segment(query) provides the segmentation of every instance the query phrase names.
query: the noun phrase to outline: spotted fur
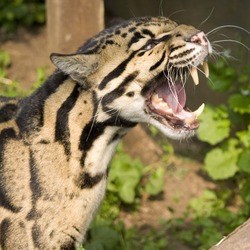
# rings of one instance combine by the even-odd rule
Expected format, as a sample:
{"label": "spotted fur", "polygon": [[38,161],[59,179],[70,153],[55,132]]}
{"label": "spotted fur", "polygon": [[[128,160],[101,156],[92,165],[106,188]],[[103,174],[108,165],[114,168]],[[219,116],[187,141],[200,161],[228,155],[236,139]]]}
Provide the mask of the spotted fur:
{"label": "spotted fur", "polygon": [[[31,96],[21,99],[0,98],[0,250],[31,249],[54,250],[61,249],[76,249],[84,240],[85,234],[104,196],[108,175],[108,165],[120,139],[139,122],[146,122],[154,125],[169,137],[180,138],[192,135],[197,127],[197,119],[188,122],[172,115],[155,112],[151,102],[152,95],[159,84],[169,79],[181,77],[188,74],[188,65],[197,65],[206,58],[209,53],[208,46],[204,46],[197,40],[191,41],[199,31],[191,26],[177,24],[164,17],[147,17],[130,20],[105,30],[88,41],[72,55],[51,54],[51,60],[58,69]],[[174,81],[166,83],[167,90],[176,91]],[[181,98],[177,92],[175,97]]]}

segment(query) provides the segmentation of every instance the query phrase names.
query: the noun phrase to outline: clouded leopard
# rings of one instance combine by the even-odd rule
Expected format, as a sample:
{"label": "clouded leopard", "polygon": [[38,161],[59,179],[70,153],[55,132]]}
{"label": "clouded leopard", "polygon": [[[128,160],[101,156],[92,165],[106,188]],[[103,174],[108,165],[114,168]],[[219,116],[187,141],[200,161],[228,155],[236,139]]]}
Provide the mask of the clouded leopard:
{"label": "clouded leopard", "polygon": [[148,123],[154,125],[167,136],[178,139],[192,136],[198,125],[197,118],[203,110],[203,103],[194,113],[186,107],[186,94],[183,86],[189,74],[198,85],[197,67],[202,64],[204,75],[208,75],[207,58],[212,51],[210,43],[203,32],[187,25],[179,25],[165,17],[144,17],[130,20],[105,30],[89,40],[72,55],[52,54],[51,59],[57,70],[29,97],[21,99],[0,98],[0,250],[31,249],[77,249],[84,239],[85,234],[104,196],[108,175],[108,165],[118,143],[125,134],[138,123]]}

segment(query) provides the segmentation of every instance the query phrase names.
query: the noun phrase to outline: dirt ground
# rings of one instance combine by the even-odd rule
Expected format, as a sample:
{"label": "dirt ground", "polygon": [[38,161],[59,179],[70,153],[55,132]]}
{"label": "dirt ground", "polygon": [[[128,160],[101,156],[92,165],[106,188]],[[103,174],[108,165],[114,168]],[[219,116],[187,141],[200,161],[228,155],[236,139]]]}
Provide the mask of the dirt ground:
{"label": "dirt ground", "polygon": [[[153,200],[146,196],[142,198],[142,203],[139,208],[139,211],[134,214],[123,212],[122,215],[125,225],[129,227],[133,225],[139,226],[148,225],[156,228],[160,220],[167,220],[175,216],[181,216],[186,209],[190,199],[197,196],[205,189],[214,187],[213,183],[204,179],[200,173],[201,163],[186,160],[181,157],[172,156],[169,162],[171,163],[166,166],[167,172],[165,176],[165,184],[164,192],[158,198]],[[22,87],[29,88],[36,79],[36,71],[39,67],[48,65],[47,73],[53,72],[53,67],[49,60],[49,53],[47,47],[47,40],[46,31],[43,27],[35,30],[30,30],[20,29],[15,34],[0,38],[0,43],[1,47],[9,52],[12,62],[8,72],[8,77],[22,83]],[[142,130],[137,126],[125,139],[125,148],[133,157],[140,157],[145,164],[156,164],[161,161],[162,152],[159,146]],[[180,246],[175,249],[182,250],[186,250],[186,247]],[[195,146],[193,150],[197,150],[196,154],[198,154],[199,148]],[[174,214],[169,211],[169,207],[175,211]],[[180,146],[183,147],[183,143],[176,146]],[[190,141],[190,146],[192,146],[192,141]]]}

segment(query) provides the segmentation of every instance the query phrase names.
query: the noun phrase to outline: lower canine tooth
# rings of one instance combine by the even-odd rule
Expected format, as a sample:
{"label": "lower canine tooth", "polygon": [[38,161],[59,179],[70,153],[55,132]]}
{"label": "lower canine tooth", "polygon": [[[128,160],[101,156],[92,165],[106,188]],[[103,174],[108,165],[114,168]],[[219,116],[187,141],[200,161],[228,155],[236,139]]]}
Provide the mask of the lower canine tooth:
{"label": "lower canine tooth", "polygon": [[209,76],[209,70],[208,63],[205,61],[202,65],[203,70],[206,77],[208,78]]}
{"label": "lower canine tooth", "polygon": [[197,69],[194,67],[192,67],[190,72],[192,77],[195,84],[196,85],[200,84],[199,83],[199,79]]}
{"label": "lower canine tooth", "polygon": [[204,102],[197,110],[193,112],[193,115],[196,117],[200,116],[204,109],[205,105]]}
{"label": "lower canine tooth", "polygon": [[152,97],[152,99],[155,103],[159,103],[162,102],[163,99],[162,98],[158,98],[160,97],[156,94],[155,93]]}
{"label": "lower canine tooth", "polygon": [[159,105],[163,107],[167,107],[168,106],[167,103],[163,102],[160,102]]}
{"label": "lower canine tooth", "polygon": [[195,117],[190,117],[185,119],[185,123],[191,125],[196,121]]}

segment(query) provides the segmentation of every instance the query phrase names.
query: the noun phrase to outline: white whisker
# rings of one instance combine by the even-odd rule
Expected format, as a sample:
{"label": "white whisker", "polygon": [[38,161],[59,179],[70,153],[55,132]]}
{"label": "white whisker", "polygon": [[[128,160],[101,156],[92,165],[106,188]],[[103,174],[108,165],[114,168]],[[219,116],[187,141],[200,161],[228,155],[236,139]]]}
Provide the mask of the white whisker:
{"label": "white whisker", "polygon": [[117,124],[118,118],[121,111],[122,110],[117,110],[116,113],[117,113],[115,121],[115,126]]}
{"label": "white whisker", "polygon": [[96,112],[93,117],[93,121],[91,125],[91,128],[90,129],[86,140],[88,140],[90,136],[93,129],[94,125],[96,121],[96,119],[98,115],[99,108],[103,99],[103,97],[102,97],[99,102],[97,108]]}
{"label": "white whisker", "polygon": [[243,31],[247,33],[248,34],[250,34],[250,31],[249,31],[246,29],[242,27],[235,25],[223,25],[218,27],[217,27],[210,31],[206,33],[207,36],[221,29],[226,28],[235,28]]}
{"label": "white whisker", "polygon": [[159,10],[157,11],[159,11],[159,15],[162,16],[164,16],[163,5],[163,1],[165,0],[160,0],[159,6]]}
{"label": "white whisker", "polygon": [[[202,74],[205,76],[206,76],[204,72],[203,73],[203,69],[202,71],[199,67],[193,65],[193,64],[189,62],[188,64],[191,66],[190,68],[189,66],[188,68],[190,72],[191,70],[191,67],[194,67]],[[214,84],[211,78],[209,76],[208,78],[206,77],[211,83],[213,86]]]}
{"label": "white whisker", "polygon": [[206,76],[203,70],[202,70],[197,66],[196,66],[190,62],[188,62],[186,63],[192,67],[187,67],[189,68],[188,69],[191,74],[191,68],[193,67],[197,69],[199,72],[205,76]]}
{"label": "white whisker", "polygon": [[[172,94],[172,95],[177,102],[179,103],[179,100],[177,90],[174,86],[178,79],[178,73],[179,72],[174,72],[174,67],[173,65],[169,68],[168,69],[168,74],[167,76],[165,72],[164,71],[164,75],[168,81],[169,85],[169,88]],[[182,78],[182,74],[179,74],[181,76],[181,80],[183,83],[183,88],[185,83],[183,81],[185,80]],[[181,69],[180,69],[181,71],[183,70]]]}
{"label": "white whisker", "polygon": [[220,43],[227,42],[231,42],[236,43],[241,45],[249,51],[250,51],[250,48],[248,46],[241,42],[236,40],[230,39],[224,39],[226,40],[221,40],[213,41],[212,44]]}
{"label": "white whisker", "polygon": [[178,10],[174,12],[168,16],[169,19],[174,15],[181,12],[185,12],[187,10],[185,9],[181,10]]}
{"label": "white whisker", "polygon": [[207,18],[201,22],[201,23],[198,27],[198,28],[202,26],[204,23],[208,21],[208,20],[212,15],[214,11],[214,9],[213,7]]}

